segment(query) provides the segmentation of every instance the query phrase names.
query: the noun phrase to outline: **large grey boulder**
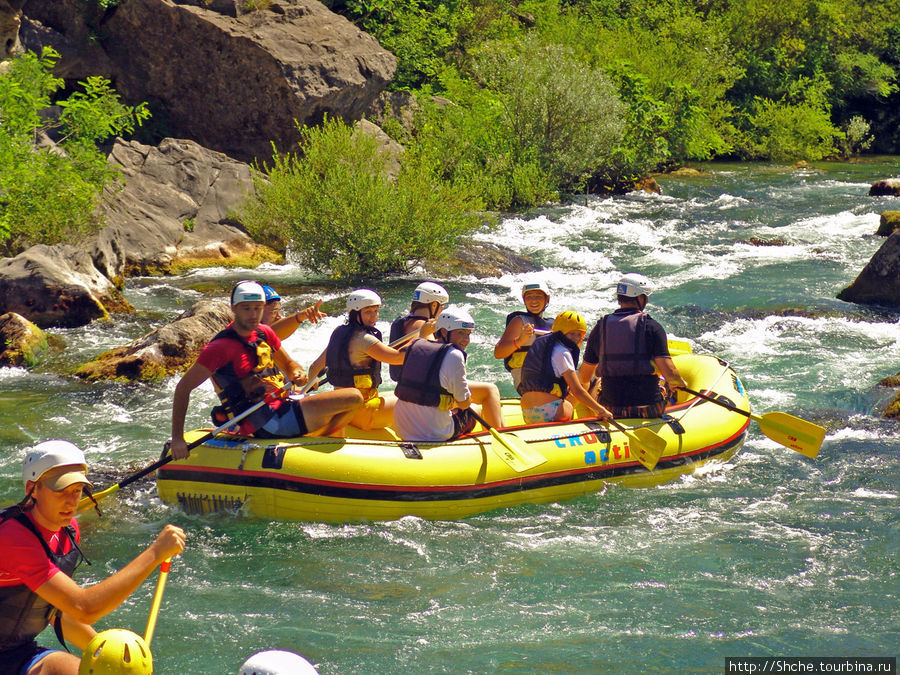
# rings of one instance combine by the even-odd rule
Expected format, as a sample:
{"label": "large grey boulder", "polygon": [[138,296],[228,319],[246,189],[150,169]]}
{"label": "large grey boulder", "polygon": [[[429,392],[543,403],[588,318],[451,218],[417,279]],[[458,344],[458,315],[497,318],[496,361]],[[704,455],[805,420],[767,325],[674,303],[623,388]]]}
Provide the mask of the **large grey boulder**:
{"label": "large grey boulder", "polygon": [[125,345],[106,352],[78,368],[75,374],[87,380],[106,379],[118,379],[152,381],[184,370],[191,365],[202,348],[220,331],[227,326],[232,317],[230,306],[222,300],[203,300],[194,305],[175,320]]}
{"label": "large grey boulder", "polygon": [[250,263],[274,258],[274,253],[255,243],[231,218],[231,213],[253,189],[249,166],[187,140],[165,139],[157,147],[117,139],[109,157],[109,163],[123,174],[125,189],[107,192],[103,208],[108,225],[96,238],[91,251],[96,266],[109,278],[118,281],[127,276],[168,273],[176,265],[190,266],[200,260],[222,265],[232,261]]}
{"label": "large grey boulder", "polygon": [[[175,134],[245,161],[271,159],[273,142],[280,151],[292,150],[299,136],[294,122],[316,124],[328,113],[356,121],[391,80],[396,69],[396,58],[368,35],[315,0],[279,0],[262,9],[235,16],[234,3],[181,0],[123,0],[105,12],[97,11],[97,3],[74,0],[30,0],[25,9],[28,18],[42,27],[21,32],[23,41],[51,41],[63,55],[59,70],[72,80],[100,73],[112,79],[118,92],[129,102],[150,101],[156,124],[164,124]],[[39,50],[41,44],[25,44],[32,49]]]}
{"label": "large grey boulder", "polygon": [[853,283],[838,294],[837,298],[849,302],[880,305],[900,309],[900,230],[895,230],[878,250]]}
{"label": "large grey boulder", "polygon": [[126,312],[134,310],[116,288],[94,265],[89,253],[69,245],[35,245],[15,257],[0,259],[0,314],[16,312],[42,328],[50,326],[73,327],[84,325],[95,319],[108,317],[110,312]]}

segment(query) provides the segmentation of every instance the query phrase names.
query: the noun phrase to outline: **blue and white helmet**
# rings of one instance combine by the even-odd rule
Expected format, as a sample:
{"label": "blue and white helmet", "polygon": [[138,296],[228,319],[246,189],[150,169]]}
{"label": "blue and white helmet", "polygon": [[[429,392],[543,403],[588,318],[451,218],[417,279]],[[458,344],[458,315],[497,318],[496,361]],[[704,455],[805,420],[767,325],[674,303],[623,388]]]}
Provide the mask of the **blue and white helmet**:
{"label": "blue and white helmet", "polygon": [[637,297],[641,295],[650,296],[654,289],[652,283],[646,276],[636,273],[629,273],[622,276],[617,283],[616,294],[628,297]]}
{"label": "blue and white helmet", "polygon": [[475,330],[475,323],[473,318],[469,312],[461,307],[453,306],[447,306],[436,319],[436,330],[444,329],[449,331],[461,329],[470,330]]}
{"label": "blue and white helmet", "polygon": [[428,304],[433,302],[437,302],[442,305],[446,304],[449,300],[449,294],[444,287],[434,282],[423,282],[418,285],[414,291],[413,296],[413,301]]}

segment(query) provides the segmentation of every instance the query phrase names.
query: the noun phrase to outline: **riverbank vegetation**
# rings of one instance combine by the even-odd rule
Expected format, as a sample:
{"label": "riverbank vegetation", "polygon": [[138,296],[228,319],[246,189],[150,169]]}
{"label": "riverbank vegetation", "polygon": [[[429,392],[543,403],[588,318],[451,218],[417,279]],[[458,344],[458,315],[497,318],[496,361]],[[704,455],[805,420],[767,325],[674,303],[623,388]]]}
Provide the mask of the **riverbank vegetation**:
{"label": "riverbank vegetation", "polygon": [[91,76],[64,99],[53,98],[63,85],[63,80],[52,75],[52,68],[59,56],[54,50],[47,48],[39,56],[29,52],[12,60],[0,79],[0,256],[15,255],[33,244],[75,243],[103,226],[96,207],[105,187],[113,185],[116,177],[97,144],[115,135],[131,133],[149,114],[145,105],[123,106],[107,79]]}
{"label": "riverbank vegetation", "polygon": [[[304,129],[300,152],[278,157],[258,177],[259,196],[241,214],[256,239],[283,251],[292,245],[304,263],[337,276],[371,276],[406,270],[421,260],[445,255],[456,240],[482,221],[475,212],[525,209],[576,192],[608,193],[629,190],[645,175],[691,162],[720,158],[785,162],[851,156],[862,151],[900,154],[900,0],[661,0],[642,3],[615,0],[325,0],[398,57],[398,71],[389,88],[407,93],[416,112],[412,126],[388,119],[383,128],[404,146],[398,176],[390,177],[373,142],[333,119],[317,129]],[[105,79],[91,78],[66,100],[54,101],[62,84],[49,73],[56,54],[16,58],[0,80],[0,252],[9,256],[36,242],[70,241],[96,229],[97,199],[112,178],[96,143],[111,135],[130,133],[147,115],[145,106],[123,107]],[[35,149],[34,138],[49,126],[40,113],[52,103],[62,106],[62,115],[52,118],[57,149]]]}
{"label": "riverbank vegetation", "polygon": [[624,189],[646,173],[689,162],[721,158],[786,162],[848,156],[865,149],[881,153],[900,153],[900,97],[896,80],[900,62],[900,0],[874,4],[864,0],[670,0],[642,3],[612,0],[334,0],[333,9],[344,14],[399,57],[398,73],[391,88],[410,91],[424,107],[415,129],[397,137],[433,164],[446,180],[475,185],[491,209],[527,208],[560,191]]}

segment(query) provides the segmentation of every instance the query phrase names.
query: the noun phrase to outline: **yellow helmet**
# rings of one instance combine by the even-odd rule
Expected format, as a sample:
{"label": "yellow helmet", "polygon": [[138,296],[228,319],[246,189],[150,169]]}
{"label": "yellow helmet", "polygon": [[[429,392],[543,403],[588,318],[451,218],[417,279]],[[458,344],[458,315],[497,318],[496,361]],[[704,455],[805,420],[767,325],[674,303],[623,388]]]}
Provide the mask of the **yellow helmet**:
{"label": "yellow helmet", "polygon": [[565,334],[571,331],[577,330],[582,332],[586,332],[586,321],[581,315],[574,311],[568,310],[558,314],[553,323],[552,328],[554,332],[558,331]]}
{"label": "yellow helmet", "polygon": [[131,631],[123,629],[108,629],[97,634],[91,639],[83,653],[78,675],[152,675],[153,671],[152,656],[149,647],[142,637]]}

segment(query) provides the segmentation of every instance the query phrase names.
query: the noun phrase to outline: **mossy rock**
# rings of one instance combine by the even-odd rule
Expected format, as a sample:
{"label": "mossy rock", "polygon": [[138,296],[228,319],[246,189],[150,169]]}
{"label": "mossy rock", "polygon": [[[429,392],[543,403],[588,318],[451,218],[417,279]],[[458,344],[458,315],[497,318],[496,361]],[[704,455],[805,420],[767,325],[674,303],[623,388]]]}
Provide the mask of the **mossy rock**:
{"label": "mossy rock", "polygon": [[29,368],[36,364],[40,356],[48,348],[48,340],[46,334],[38,327],[20,315],[10,312],[0,316],[0,366],[24,367]]}
{"label": "mossy rock", "polygon": [[900,211],[886,211],[881,213],[879,228],[876,233],[877,236],[882,236],[886,237],[891,235],[896,230],[900,229]]}
{"label": "mossy rock", "polygon": [[889,418],[900,419],[900,391],[898,393],[887,407],[884,414],[884,417]]}

